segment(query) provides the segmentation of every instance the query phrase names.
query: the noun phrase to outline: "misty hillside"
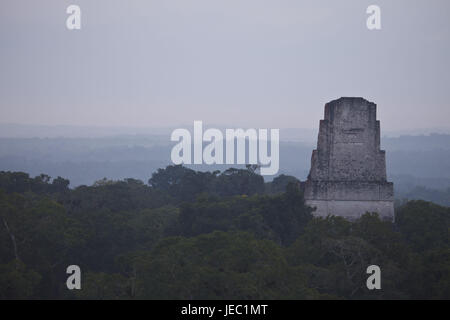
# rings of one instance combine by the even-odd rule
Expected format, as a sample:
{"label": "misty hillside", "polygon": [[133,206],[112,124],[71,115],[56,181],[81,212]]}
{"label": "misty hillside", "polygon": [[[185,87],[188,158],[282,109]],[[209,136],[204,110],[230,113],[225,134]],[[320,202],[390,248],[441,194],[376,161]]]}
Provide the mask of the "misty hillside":
{"label": "misty hillside", "polygon": [[[66,138],[62,137],[42,138],[0,138],[0,171],[23,171],[33,176],[45,173],[53,177],[61,176],[69,179],[72,187],[85,184],[90,185],[103,178],[114,179],[136,178],[146,182],[153,172],[170,164],[170,152],[173,144],[165,133],[157,135],[138,135],[100,136],[92,138]],[[450,187],[450,134],[432,134],[430,135],[390,137],[382,137],[382,148],[386,150],[388,177],[395,183],[396,198],[415,198],[415,194],[427,194],[431,189],[444,190]],[[305,141],[294,141],[295,130],[280,135],[291,142],[280,141],[280,174],[292,175],[302,180],[306,179],[309,170],[311,153],[315,145],[310,136],[305,136]],[[194,168],[198,170],[224,170],[230,166],[215,166],[201,165]],[[417,187],[426,188],[427,192],[423,190],[416,191]]]}

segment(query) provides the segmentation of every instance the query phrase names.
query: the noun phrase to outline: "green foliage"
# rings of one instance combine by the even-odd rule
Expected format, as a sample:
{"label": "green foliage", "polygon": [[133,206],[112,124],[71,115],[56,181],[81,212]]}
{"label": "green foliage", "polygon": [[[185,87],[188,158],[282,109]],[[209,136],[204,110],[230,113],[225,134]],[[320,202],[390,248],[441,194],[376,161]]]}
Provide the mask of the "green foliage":
{"label": "green foliage", "polygon": [[173,165],[164,169],[160,169],[155,173],[153,173],[152,177],[149,181],[150,185],[157,190],[162,190],[180,201],[189,201],[195,198],[202,193],[208,193],[221,196],[244,195],[252,195],[258,193],[263,193],[265,187],[263,177],[255,173],[255,168],[249,166],[246,170],[230,168],[219,175],[220,171],[210,172],[203,172],[195,171],[179,165]]}
{"label": "green foliage", "polygon": [[[32,299],[55,298],[78,299],[450,299],[449,208],[422,201],[408,202],[397,208],[395,223],[381,220],[376,213],[367,213],[353,222],[339,217],[313,217],[311,208],[304,204],[302,183],[287,176],[281,176],[266,185],[253,166],[243,170],[231,169],[224,172],[201,173],[179,166],[170,166],[153,174],[149,185],[134,179],[119,181],[102,180],[94,185],[68,189],[69,182],[61,177],[54,180],[44,174],[32,179],[25,173],[0,172],[0,299]],[[69,292],[65,286],[67,265],[78,264],[82,270],[82,290]],[[366,286],[366,268],[374,263],[382,269],[382,290],[369,291]]]}
{"label": "green foliage", "polygon": [[[393,225],[389,222],[381,221],[376,214],[367,213],[355,222],[350,222],[340,217],[314,218],[304,232],[291,247],[287,249],[288,260],[294,265],[298,265],[308,273],[309,285],[322,293],[337,297],[367,299],[386,298],[404,298],[405,294],[397,289],[400,285],[405,276],[402,267],[407,253],[401,250],[406,250],[399,235],[393,231]],[[380,292],[370,292],[366,286],[366,267],[374,264],[379,266],[382,270],[382,286],[385,289]]]}
{"label": "green foliage", "polygon": [[442,207],[429,202],[419,200],[409,202],[405,205],[397,210],[396,217],[396,224],[398,228],[410,245],[415,251],[423,251],[438,247],[448,246],[449,242],[450,212],[450,208],[446,207]]}
{"label": "green foliage", "polygon": [[290,189],[284,194],[273,196],[266,196],[256,195],[251,197],[243,196],[237,196],[225,199],[212,196],[201,197],[195,202],[182,204],[180,215],[180,234],[187,236],[193,236],[211,232],[217,230],[225,231],[236,230],[243,230],[250,231],[261,238],[267,238],[283,244],[288,244],[293,242],[312,218],[311,209],[304,204],[303,196],[300,192],[296,185],[292,185]]}
{"label": "green foliage", "polygon": [[215,232],[191,238],[168,238],[162,241],[151,253],[136,258],[136,298],[165,299],[222,299],[227,296],[236,299],[302,299],[315,297],[317,293],[305,286],[305,277],[297,270],[289,266],[283,256],[281,248],[271,241],[263,240],[258,240],[250,234],[239,232],[231,232],[227,233],[215,231]]}
{"label": "green foliage", "polygon": [[84,283],[82,290],[78,290],[74,292],[75,298],[86,300],[90,299],[101,300],[130,299],[130,281],[122,275],[116,273],[112,274],[102,272],[98,273],[89,272],[83,275]]}
{"label": "green foliage", "polygon": [[275,178],[270,182],[266,184],[267,193],[271,193],[275,194],[279,193],[283,193],[286,191],[287,185],[291,183],[296,184],[300,184],[300,181],[296,178],[292,176],[281,174]]}
{"label": "green foliage", "polygon": [[37,295],[36,289],[41,277],[37,272],[27,269],[23,263],[17,260],[13,260],[6,264],[0,264],[0,299],[23,299],[32,298],[36,293]]}
{"label": "green foliage", "polygon": [[18,193],[31,192],[42,194],[43,193],[48,193],[63,192],[68,191],[69,181],[60,177],[55,179],[50,183],[51,178],[47,175],[43,174],[34,178],[30,178],[30,177],[27,173],[19,172],[8,172],[0,171],[0,188],[6,191],[11,193],[16,192]]}

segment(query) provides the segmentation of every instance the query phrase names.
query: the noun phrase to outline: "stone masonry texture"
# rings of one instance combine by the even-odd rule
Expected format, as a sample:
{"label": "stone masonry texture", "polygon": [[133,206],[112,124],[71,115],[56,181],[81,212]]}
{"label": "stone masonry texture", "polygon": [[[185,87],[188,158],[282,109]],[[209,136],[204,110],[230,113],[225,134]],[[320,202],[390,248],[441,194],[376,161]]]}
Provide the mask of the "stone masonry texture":
{"label": "stone masonry texture", "polygon": [[393,183],[386,181],[386,170],[385,151],[380,150],[380,123],[376,118],[376,104],[362,98],[345,97],[326,103],[324,118],[320,123],[318,138],[317,149],[312,152],[311,167],[305,187],[305,199],[307,204],[316,208],[315,214],[319,216],[335,215],[344,217],[348,219],[355,219],[367,212],[376,212],[384,219],[393,219],[394,215],[393,196]]}

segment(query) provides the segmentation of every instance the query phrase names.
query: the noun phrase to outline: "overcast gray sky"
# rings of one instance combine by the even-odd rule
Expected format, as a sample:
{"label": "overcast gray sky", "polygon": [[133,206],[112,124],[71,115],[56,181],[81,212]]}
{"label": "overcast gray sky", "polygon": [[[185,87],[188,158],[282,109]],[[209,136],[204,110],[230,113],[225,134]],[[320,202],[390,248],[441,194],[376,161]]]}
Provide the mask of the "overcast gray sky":
{"label": "overcast gray sky", "polygon": [[[382,122],[382,130],[440,127],[449,127],[450,111],[450,0],[344,0],[340,1],[260,0],[70,0],[1,0],[0,5],[0,123],[10,123],[119,126],[172,126],[202,120],[206,123],[231,126],[278,128],[294,127],[313,128],[323,116],[323,107],[326,102],[342,96],[361,96],[378,104],[378,117]],[[82,12],[82,29],[77,31],[66,30],[66,8],[71,4],[80,5]],[[382,31],[369,31],[366,27],[366,7],[374,3],[381,7]]]}

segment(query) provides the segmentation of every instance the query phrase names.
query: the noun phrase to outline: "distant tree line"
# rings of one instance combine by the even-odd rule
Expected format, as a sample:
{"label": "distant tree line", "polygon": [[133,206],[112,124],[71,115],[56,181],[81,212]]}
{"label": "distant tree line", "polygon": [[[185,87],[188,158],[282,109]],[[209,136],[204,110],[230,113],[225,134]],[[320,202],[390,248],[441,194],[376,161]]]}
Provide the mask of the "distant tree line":
{"label": "distant tree line", "polygon": [[408,199],[424,200],[432,202],[440,205],[450,207],[450,188],[439,190],[428,188],[421,186],[416,186],[411,190],[403,194],[399,197],[397,201],[401,203],[408,201]]}

